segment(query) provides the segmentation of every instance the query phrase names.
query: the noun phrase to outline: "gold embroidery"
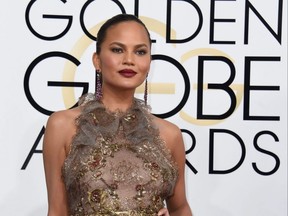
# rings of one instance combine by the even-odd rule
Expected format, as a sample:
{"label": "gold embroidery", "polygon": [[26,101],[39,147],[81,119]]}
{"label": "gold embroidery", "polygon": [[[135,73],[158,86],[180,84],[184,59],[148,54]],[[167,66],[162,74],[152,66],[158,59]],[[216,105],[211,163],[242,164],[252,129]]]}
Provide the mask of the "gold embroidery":
{"label": "gold embroidery", "polygon": [[103,105],[99,102],[94,100],[86,102],[83,106],[82,113],[77,120],[77,133],[72,143],[70,152],[66,159],[62,170],[67,192],[68,203],[71,216],[156,216],[158,211],[164,206],[164,200],[173,193],[174,186],[177,178],[177,170],[171,155],[166,148],[164,142],[159,136],[159,132],[152,123],[149,112],[142,102],[135,99],[133,106],[126,112],[120,112],[114,113],[107,111]]}

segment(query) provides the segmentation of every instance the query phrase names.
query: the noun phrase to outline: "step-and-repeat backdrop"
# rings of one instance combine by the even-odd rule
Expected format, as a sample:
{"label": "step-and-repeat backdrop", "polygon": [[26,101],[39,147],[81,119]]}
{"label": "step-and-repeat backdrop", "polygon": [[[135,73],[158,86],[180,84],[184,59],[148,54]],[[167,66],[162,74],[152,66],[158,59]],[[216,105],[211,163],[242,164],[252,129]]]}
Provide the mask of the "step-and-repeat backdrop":
{"label": "step-and-repeat backdrop", "polygon": [[[0,165],[0,215],[43,216],[47,214],[47,198],[42,157],[42,144],[47,118],[53,111],[72,108],[80,96],[87,92],[95,92],[95,74],[91,59],[92,54],[95,50],[95,36],[101,24],[107,19],[119,13],[130,13],[140,17],[147,26],[153,39],[153,59],[149,79],[149,94],[148,101],[151,105],[153,113],[178,125],[182,129],[186,150],[186,187],[188,199],[195,216],[287,216],[287,1],[281,0],[107,0],[22,0],[20,1],[2,1],[0,9],[1,78]],[[143,86],[137,89],[136,97],[143,98]]]}

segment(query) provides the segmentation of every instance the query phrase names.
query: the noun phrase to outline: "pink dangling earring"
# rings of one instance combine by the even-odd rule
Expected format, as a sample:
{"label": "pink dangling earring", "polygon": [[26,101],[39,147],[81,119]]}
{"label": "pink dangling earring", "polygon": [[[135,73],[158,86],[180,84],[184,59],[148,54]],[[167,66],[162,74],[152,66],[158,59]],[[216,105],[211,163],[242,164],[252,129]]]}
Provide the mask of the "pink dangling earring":
{"label": "pink dangling earring", "polygon": [[147,82],[148,73],[145,80],[144,98],[144,102],[146,106],[147,105],[147,101],[148,89],[148,80]]}
{"label": "pink dangling earring", "polygon": [[99,100],[97,101],[101,100],[102,96],[103,96],[102,89],[102,80],[101,73],[99,69],[97,69],[96,72],[96,100]]}

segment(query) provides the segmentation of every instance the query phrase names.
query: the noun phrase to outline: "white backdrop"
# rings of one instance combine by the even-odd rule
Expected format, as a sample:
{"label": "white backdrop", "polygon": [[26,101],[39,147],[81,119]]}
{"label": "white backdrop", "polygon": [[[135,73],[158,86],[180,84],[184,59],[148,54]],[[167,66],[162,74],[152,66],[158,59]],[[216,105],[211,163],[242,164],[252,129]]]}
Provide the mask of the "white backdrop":
{"label": "white backdrop", "polygon": [[[186,179],[188,200],[195,216],[287,216],[287,0],[282,0],[194,0],[113,0],[68,1],[60,0],[23,0],[19,1],[2,1],[0,9],[1,80],[0,163],[1,180],[0,189],[0,215],[34,216],[47,215],[47,200],[42,158],[42,139],[48,115],[53,111],[70,108],[84,91],[93,92],[95,87],[95,75],[91,60],[91,56],[95,49],[95,42],[93,38],[102,22],[113,15],[124,12],[138,15],[146,24],[154,40],[153,47],[153,60],[149,78],[149,102],[153,108],[154,113],[176,124],[182,129],[187,153]],[[142,89],[139,87],[137,97],[143,98]],[[62,87],[65,83],[71,86]]]}

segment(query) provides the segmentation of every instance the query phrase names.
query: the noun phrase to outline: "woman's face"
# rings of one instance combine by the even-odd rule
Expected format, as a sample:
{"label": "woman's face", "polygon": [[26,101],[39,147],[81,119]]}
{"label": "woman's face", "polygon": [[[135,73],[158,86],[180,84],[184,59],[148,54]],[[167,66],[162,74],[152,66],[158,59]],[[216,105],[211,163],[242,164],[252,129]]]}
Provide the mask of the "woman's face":
{"label": "woman's face", "polygon": [[112,26],[107,30],[105,39],[102,44],[100,54],[94,54],[93,59],[94,66],[102,72],[103,91],[107,88],[118,90],[135,90],[145,79],[149,70],[151,61],[151,45],[146,31],[142,25],[133,21],[126,21]]}

